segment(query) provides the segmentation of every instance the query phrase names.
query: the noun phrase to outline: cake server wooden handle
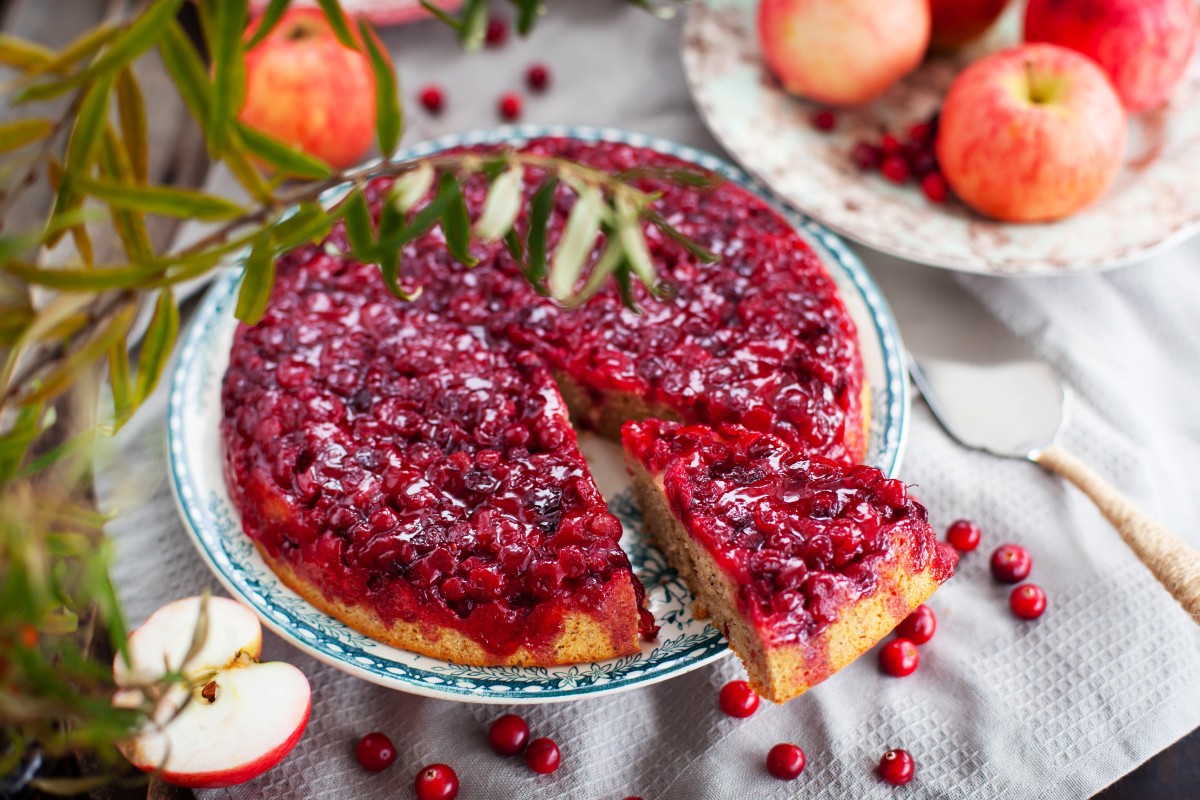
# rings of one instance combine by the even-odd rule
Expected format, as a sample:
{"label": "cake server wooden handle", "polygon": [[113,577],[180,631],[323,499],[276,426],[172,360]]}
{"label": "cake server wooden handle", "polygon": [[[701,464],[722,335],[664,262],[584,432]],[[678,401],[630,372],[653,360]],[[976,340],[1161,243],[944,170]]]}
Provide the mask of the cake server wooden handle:
{"label": "cake server wooden handle", "polygon": [[1087,495],[1114,527],[1121,537],[1158,580],[1195,620],[1200,625],[1200,551],[1182,539],[1143,511],[1132,501],[1076,456],[1055,444],[1031,456],[1036,463],[1070,481]]}

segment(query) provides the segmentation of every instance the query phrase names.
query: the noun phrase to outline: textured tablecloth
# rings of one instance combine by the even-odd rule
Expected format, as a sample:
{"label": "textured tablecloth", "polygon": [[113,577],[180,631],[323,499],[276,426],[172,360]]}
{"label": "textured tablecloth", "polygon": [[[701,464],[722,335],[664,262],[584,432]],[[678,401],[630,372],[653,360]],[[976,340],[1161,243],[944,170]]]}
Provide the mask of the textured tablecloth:
{"label": "textured tablecloth", "polygon": [[[961,515],[976,519],[986,532],[982,548],[962,560],[957,575],[930,601],[941,623],[916,675],[900,680],[879,674],[874,652],[783,708],[764,705],[750,720],[727,719],[715,706],[718,688],[742,672],[735,657],[664,683],[606,698],[522,709],[535,734],[552,736],[562,748],[563,765],[553,776],[534,776],[519,759],[501,760],[486,747],[485,728],[505,708],[428,700],[371,685],[319,664],[268,635],[264,656],[291,661],[307,672],[314,689],[312,720],[303,740],[283,765],[241,788],[201,793],[205,798],[403,798],[421,765],[446,761],[459,771],[462,800],[493,798],[831,798],[1084,798],[1094,793],[1200,725],[1200,629],[1170,600],[1082,495],[1031,465],[964,451],[947,437],[917,400],[902,475],[926,503],[939,530]],[[1183,536],[1200,541],[1200,247],[1193,241],[1142,265],[1105,275],[1035,280],[940,276],[977,296],[1056,367],[1078,396],[1065,443]],[[558,2],[532,39],[472,57],[459,54],[445,29],[426,23],[386,32],[412,107],[406,141],[496,123],[495,102],[503,90],[521,88],[524,69],[534,59],[550,64],[554,87],[544,96],[526,98],[525,121],[615,125],[718,151],[692,108],[678,63],[678,23],[660,23],[618,2]],[[217,586],[183,532],[165,478],[164,398],[161,391],[122,433],[97,481],[104,505],[120,512],[110,527],[117,544],[115,577],[134,624],[165,601]],[[1020,623],[1007,610],[1007,590],[988,577],[987,553],[1003,541],[1021,542],[1032,551],[1035,579],[1049,594],[1048,613],[1036,623]],[[400,754],[390,771],[368,775],[351,753],[358,736],[373,729],[387,732]],[[803,746],[809,763],[800,780],[783,784],[762,768],[766,750],[784,740]],[[917,779],[901,792],[880,783],[872,770],[889,747],[906,747],[917,760]],[[427,80],[445,86],[448,110],[440,119],[424,115],[411,98]],[[906,266],[875,254],[864,254],[871,266],[902,281]]]}

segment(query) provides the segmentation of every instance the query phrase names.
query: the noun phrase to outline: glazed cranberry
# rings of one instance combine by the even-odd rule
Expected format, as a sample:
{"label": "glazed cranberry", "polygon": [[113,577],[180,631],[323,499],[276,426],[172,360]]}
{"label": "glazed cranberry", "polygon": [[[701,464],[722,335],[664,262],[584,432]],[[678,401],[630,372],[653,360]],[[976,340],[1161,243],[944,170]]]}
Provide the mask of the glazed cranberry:
{"label": "glazed cranberry", "polygon": [[520,95],[510,92],[503,95],[500,99],[498,105],[498,109],[499,113],[504,119],[512,121],[520,117],[522,109],[522,101]]}
{"label": "glazed cranberry", "polygon": [[417,800],[454,800],[458,793],[459,783],[456,773],[452,768],[444,764],[433,764],[422,769],[417,775],[414,781],[414,787]]}
{"label": "glazed cranberry", "polygon": [[945,179],[939,172],[930,172],[921,177],[921,188],[926,198],[935,203],[944,203],[948,197],[949,189]]}
{"label": "glazed cranberry", "polygon": [[902,677],[909,675],[916,670],[919,662],[919,654],[918,649],[912,641],[904,638],[896,638],[885,643],[879,651],[879,664],[882,671],[891,676]]}
{"label": "glazed cranberry", "polygon": [[539,63],[530,66],[527,71],[526,77],[526,81],[531,90],[538,92],[543,91],[548,87],[550,80],[550,74],[547,66]]}
{"label": "glazed cranberry", "polygon": [[883,175],[889,180],[895,183],[900,184],[904,183],[910,178],[910,169],[906,160],[901,155],[887,155],[883,160],[880,169]]}
{"label": "glazed cranberry", "polygon": [[514,714],[505,714],[494,721],[489,730],[488,736],[489,744],[498,755],[505,757],[516,755],[524,749],[529,739],[529,728],[525,721],[520,717]]}
{"label": "glazed cranberry", "polygon": [[924,144],[930,142],[933,132],[933,126],[928,122],[920,122],[912,125],[908,131],[908,137],[910,142],[918,144]]}
{"label": "glazed cranberry", "polygon": [[818,130],[825,132],[832,131],[836,125],[836,116],[832,111],[826,110],[822,110],[813,114],[812,119],[813,126]]}
{"label": "glazed cranberry", "polygon": [[372,732],[363,736],[356,745],[355,754],[358,761],[366,769],[377,772],[386,769],[395,761],[397,754],[393,743],[385,734],[378,732]]}
{"label": "glazed cranberry", "polygon": [[1019,545],[1013,544],[1005,544],[997,548],[992,555],[990,563],[990,569],[995,579],[1003,583],[1019,583],[1029,576],[1032,568],[1032,559],[1027,550]]}
{"label": "glazed cranberry", "polygon": [[892,155],[900,153],[903,146],[900,140],[895,136],[889,133],[885,133],[880,140],[880,147],[885,155]]}
{"label": "glazed cranberry", "polygon": [[720,691],[719,702],[721,710],[728,716],[738,718],[746,718],[754,714],[759,706],[760,699],[746,681],[736,680],[724,685]]}
{"label": "glazed cranberry", "polygon": [[503,45],[507,40],[509,31],[507,22],[503,18],[494,17],[488,20],[486,30],[485,39],[487,46],[497,47]]}
{"label": "glazed cranberry", "polygon": [[526,762],[528,767],[539,774],[550,774],[557,770],[560,764],[560,751],[556,743],[551,739],[543,737],[536,739],[529,743],[526,754]]}
{"label": "glazed cranberry", "polygon": [[767,756],[766,765],[768,772],[773,776],[781,780],[792,780],[798,777],[805,767],[806,759],[803,750],[794,744],[786,743],[781,743],[772,747]]}
{"label": "glazed cranberry", "polygon": [[1039,618],[1045,611],[1047,604],[1046,594],[1038,585],[1028,583],[1015,587],[1010,594],[1009,602],[1012,612],[1021,619],[1032,620]]}
{"label": "glazed cranberry", "polygon": [[883,154],[880,148],[865,142],[857,142],[851,152],[851,158],[858,168],[864,171],[871,171],[879,168],[883,158]]}
{"label": "glazed cranberry", "polygon": [[443,91],[439,86],[433,85],[428,85],[421,90],[419,96],[419,100],[421,104],[425,109],[434,114],[438,114],[443,110],[444,104],[444,96]]}
{"label": "glazed cranberry", "polygon": [[915,644],[920,645],[927,643],[934,635],[937,625],[936,617],[933,611],[929,606],[921,604],[896,627],[897,636],[907,639]]}
{"label": "glazed cranberry", "polygon": [[883,780],[892,785],[901,786],[907,784],[913,779],[915,772],[915,763],[912,757],[907,751],[900,749],[888,750],[882,757],[879,766],[879,773]]}
{"label": "glazed cranberry", "polygon": [[974,550],[979,546],[981,539],[981,530],[979,526],[969,520],[961,519],[952,523],[947,530],[946,535],[947,542],[957,550],[961,552],[969,552]]}
{"label": "glazed cranberry", "polygon": [[893,508],[900,508],[904,506],[907,500],[907,494],[905,484],[901,481],[897,479],[890,479],[882,481],[877,487],[876,490],[883,501]]}

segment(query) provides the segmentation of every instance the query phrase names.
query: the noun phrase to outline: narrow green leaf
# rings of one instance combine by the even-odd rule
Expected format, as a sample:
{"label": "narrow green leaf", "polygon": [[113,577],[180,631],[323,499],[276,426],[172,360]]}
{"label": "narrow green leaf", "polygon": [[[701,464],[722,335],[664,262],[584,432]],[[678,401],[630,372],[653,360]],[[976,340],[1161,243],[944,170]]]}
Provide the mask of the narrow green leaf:
{"label": "narrow green leaf", "polygon": [[76,63],[92,56],[117,35],[122,28],[107,23],[103,23],[87,30],[56,53],[53,59],[31,71],[31,74],[56,73],[65,72]]}
{"label": "narrow green leaf", "polygon": [[211,89],[209,85],[205,68],[195,47],[177,22],[172,22],[166,29],[158,43],[160,54],[166,68],[182,98],[195,119],[202,129],[206,129],[211,101]]}
{"label": "narrow green leaf", "polygon": [[346,225],[347,237],[354,255],[359,261],[368,262],[375,260],[377,253],[376,240],[370,211],[362,189],[353,192],[345,202],[343,215]]}
{"label": "narrow green leaf", "polygon": [[43,409],[40,404],[30,403],[20,409],[8,430],[0,435],[0,487],[9,482],[24,460],[28,449],[42,431]]}
{"label": "narrow green leaf", "polygon": [[181,218],[194,218],[202,220],[217,220],[237,217],[243,213],[242,207],[225,198],[196,191],[162,186],[136,186],[100,178],[80,177],[75,180],[75,189],[120,208]]}
{"label": "narrow green leaf", "polygon": [[524,246],[519,234],[515,228],[510,228],[503,238],[506,248],[514,262],[523,273],[527,273],[528,269],[525,260]]}
{"label": "narrow green leaf", "polygon": [[359,44],[355,39],[347,19],[338,0],[317,0],[319,6],[327,19],[334,34],[343,45],[353,50],[360,50]]}
{"label": "narrow green leaf", "polygon": [[487,0],[467,0],[461,13],[462,25],[459,33],[462,46],[469,51],[477,51],[482,47],[485,37],[488,19],[488,5]]}
{"label": "narrow green leaf", "polygon": [[148,138],[146,114],[142,92],[132,68],[126,67],[119,72],[116,83],[116,92],[119,116],[124,145],[134,175],[138,183],[146,183],[148,167]]}
{"label": "narrow green leaf", "polygon": [[511,0],[518,10],[516,27],[519,35],[526,36],[531,32],[538,16],[546,11],[541,0]]}
{"label": "narrow green leaf", "polygon": [[237,128],[241,138],[248,150],[280,172],[297,177],[309,179],[319,179],[327,177],[333,173],[331,167],[323,161],[268,135],[262,133],[239,122]]}
{"label": "narrow green leaf", "polygon": [[178,309],[171,288],[163,288],[159,293],[155,310],[141,344],[138,360],[134,398],[134,404],[139,405],[149,397],[157,384],[174,346],[178,333],[180,321]]}
{"label": "narrow green leaf", "polygon": [[271,295],[275,277],[275,262],[270,233],[268,229],[257,236],[245,263],[245,269],[235,311],[236,317],[247,325],[255,325],[264,314]]}
{"label": "narrow green leaf", "polygon": [[555,197],[558,186],[558,179],[551,174],[543,183],[531,200],[529,228],[527,236],[528,266],[527,276],[530,282],[536,284],[540,283],[546,275],[547,265],[547,227],[550,215],[553,210]]}
{"label": "narrow green leaf", "polygon": [[[147,262],[153,258],[153,247],[148,234],[144,216],[110,204],[110,211],[114,228],[122,242],[123,247],[131,263]],[[110,124],[106,129],[102,147],[101,169],[103,174],[110,179],[130,184],[134,179],[132,166],[128,162],[124,147]]]}
{"label": "narrow green leaf", "polygon": [[334,221],[317,203],[309,202],[300,205],[296,212],[289,217],[276,223],[273,229],[273,239],[281,250],[288,250],[317,238],[325,238]]}
{"label": "narrow green leaf", "polygon": [[456,18],[434,3],[429,0],[419,0],[422,7],[427,11],[436,19],[447,25],[457,32],[461,34],[462,28],[462,23]]}
{"label": "narrow green leaf", "polygon": [[458,179],[450,173],[446,173],[442,176],[439,194],[446,193],[450,195],[441,217],[442,227],[446,240],[448,249],[453,257],[465,266],[472,267],[478,264],[478,259],[472,256],[470,249],[471,232],[469,211],[466,205]]}
{"label": "narrow green leaf", "polygon": [[252,49],[264,39],[275,27],[290,4],[290,0],[270,0],[270,2],[258,19],[254,33],[244,46],[247,51]]}
{"label": "narrow green leaf", "polygon": [[108,352],[113,343],[124,337],[131,326],[135,311],[134,304],[128,304],[120,308],[111,318],[111,321],[85,343],[65,359],[41,381],[33,391],[21,398],[22,403],[39,402],[55,397],[74,383],[82,370],[88,367]]}
{"label": "narrow green leaf", "polygon": [[703,263],[716,263],[720,256],[705,248],[670,225],[668,221],[659,214],[651,209],[647,209],[644,213],[647,220],[667,236],[681,245],[690,253]]}
{"label": "narrow green leaf", "polygon": [[108,355],[109,377],[109,382],[111,386],[114,405],[114,421],[118,428],[129,418],[132,413],[134,405],[133,398],[133,390],[130,372],[127,343],[124,338],[115,342],[110,346]]}
{"label": "narrow green leaf", "polygon": [[376,136],[380,151],[385,159],[390,158],[399,143],[403,128],[403,118],[395,72],[390,57],[379,47],[377,35],[364,16],[359,21],[360,31],[369,56],[375,79],[376,117]]}
{"label": "narrow green leaf", "polygon": [[55,268],[42,267],[18,261],[11,261],[3,266],[3,271],[31,284],[72,292],[91,292],[135,287],[154,272],[143,265],[130,265],[107,267],[71,268],[67,267]]}
{"label": "narrow green leaf", "polygon": [[[453,176],[443,176],[443,180],[432,201],[414,215],[408,224],[399,228],[397,233],[392,233],[392,229],[384,225],[381,218],[380,237],[380,247],[387,247],[406,244],[426,234],[442,216],[454,197],[458,185]],[[452,185],[447,189],[445,178],[449,178]]]}
{"label": "narrow green leaf", "polygon": [[432,186],[435,178],[435,171],[432,165],[426,160],[418,164],[416,168],[397,177],[393,184],[390,192],[393,203],[403,212],[407,212],[417,205],[427,194]]}
{"label": "narrow green leaf", "polygon": [[206,137],[210,156],[215,159],[220,157],[228,140],[229,130],[241,108],[244,98],[246,78],[244,56],[241,41],[246,24],[247,11],[246,0],[213,0],[214,10],[212,37],[208,43],[212,54],[213,72],[212,103],[206,131]]}
{"label": "narrow green leaf", "polygon": [[483,241],[488,242],[498,240],[511,230],[521,210],[524,172],[519,165],[514,165],[511,169],[499,176],[492,184],[480,215],[475,224],[476,235]]}
{"label": "narrow green leaf", "polygon": [[113,76],[109,75],[100,79],[91,85],[83,97],[67,147],[64,171],[65,180],[60,190],[69,185],[73,176],[82,175],[89,168],[107,121],[107,113],[109,96],[113,83]]}
{"label": "narrow green leaf", "polygon": [[274,203],[274,195],[271,185],[265,181],[262,174],[248,156],[249,150],[238,128],[231,131],[224,159],[232,174],[253,198],[264,205]]}
{"label": "narrow green leaf", "polygon": [[90,235],[85,224],[80,224],[69,229],[77,252],[84,263],[90,267],[94,265],[94,250]]}
{"label": "narrow green leaf", "polygon": [[643,231],[638,209],[634,203],[620,196],[616,201],[617,221],[617,235],[621,242],[627,263],[642,282],[648,287],[653,287],[656,282],[656,274]]}
{"label": "narrow green leaf", "polygon": [[619,293],[625,306],[633,312],[640,314],[641,312],[634,295],[630,273],[630,270],[627,264],[622,264],[614,274],[614,278],[617,284]]}
{"label": "narrow green leaf", "polygon": [[0,33],[0,65],[23,71],[38,67],[51,62],[57,54],[53,50],[37,43],[7,34]]}
{"label": "narrow green leaf", "polygon": [[606,228],[604,232],[606,239],[605,247],[600,257],[590,271],[584,285],[578,293],[572,300],[571,305],[576,306],[592,296],[601,288],[626,259],[626,254],[621,241],[619,237],[613,235],[613,231]]}
{"label": "narrow green leaf", "polygon": [[[388,289],[393,295],[402,298],[412,298],[399,284],[399,272],[402,256],[402,246],[396,242],[391,244],[381,244],[378,249],[378,263],[381,271],[381,275]],[[380,224],[381,238],[384,231],[397,232],[403,227],[404,222],[403,213],[392,204],[385,204],[381,211]]]}
{"label": "narrow green leaf", "polygon": [[0,124],[0,152],[14,150],[36,141],[43,139],[50,135],[55,129],[54,124],[51,120],[42,118],[32,118]]}
{"label": "narrow green leaf", "polygon": [[554,254],[549,275],[549,287],[552,296],[562,301],[570,296],[591,252],[595,245],[605,210],[603,198],[599,189],[592,185],[585,185],[567,219],[563,234]]}

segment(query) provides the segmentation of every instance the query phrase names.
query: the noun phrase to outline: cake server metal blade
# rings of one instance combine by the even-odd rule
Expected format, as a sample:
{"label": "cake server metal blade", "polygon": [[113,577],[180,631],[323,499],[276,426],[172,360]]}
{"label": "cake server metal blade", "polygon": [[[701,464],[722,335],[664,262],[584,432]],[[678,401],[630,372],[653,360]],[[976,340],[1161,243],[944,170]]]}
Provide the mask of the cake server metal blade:
{"label": "cake server metal blade", "polygon": [[1070,394],[1055,371],[971,297],[961,290],[956,313],[969,312],[969,334],[954,335],[949,328],[931,324],[928,313],[910,327],[902,329],[911,354],[910,373],[934,415],[951,436],[964,445],[1000,456],[1028,459],[1074,483],[1091,498],[1127,544],[1196,622],[1200,624],[1200,552],[1147,514],[1090,467],[1055,442],[1064,424]]}

